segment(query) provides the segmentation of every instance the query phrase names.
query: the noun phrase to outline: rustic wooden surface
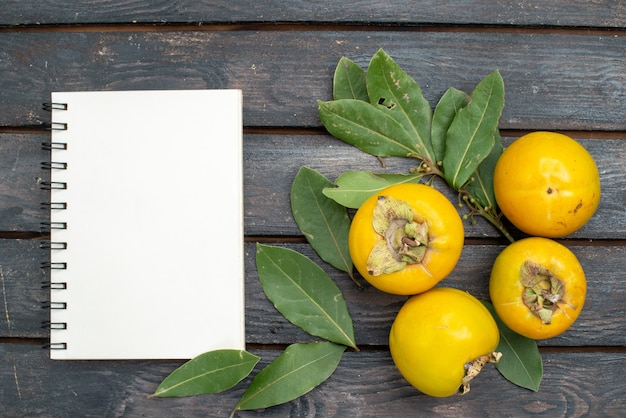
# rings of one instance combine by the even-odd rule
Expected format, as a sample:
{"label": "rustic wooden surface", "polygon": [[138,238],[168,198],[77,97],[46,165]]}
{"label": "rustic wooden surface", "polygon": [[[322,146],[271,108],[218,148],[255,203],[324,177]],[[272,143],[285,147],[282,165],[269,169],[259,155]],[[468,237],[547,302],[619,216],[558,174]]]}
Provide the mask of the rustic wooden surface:
{"label": "rustic wooden surface", "polygon": [[[578,232],[560,241],[575,251],[586,271],[589,284],[588,300],[578,322],[562,336],[539,342],[544,362],[544,378],[537,394],[508,383],[491,367],[482,373],[468,396],[436,399],[419,394],[395,370],[387,349],[387,331],[404,298],[383,294],[369,287],[360,292],[344,273],[325,267],[342,290],[353,318],[359,352],[347,352],[330,380],[298,400],[263,411],[241,412],[237,416],[536,416],[622,416],[626,410],[626,385],[622,376],[626,366],[626,216],[626,115],[626,6],[614,1],[493,2],[483,1],[421,1],[289,2],[96,0],[41,2],[6,1],[0,19],[0,311],[0,417],[227,416],[244,389],[245,384],[223,394],[179,399],[154,399],[147,396],[180,361],[134,361],[52,362],[41,347],[49,335],[40,325],[48,313],[39,306],[49,297],[39,283],[46,278],[38,263],[47,257],[38,244],[45,238],[38,226],[48,217],[38,204],[47,198],[38,185],[47,178],[38,165],[48,157],[39,145],[48,138],[44,126],[49,117],[40,107],[53,90],[92,90],[176,88],[241,88],[244,93],[244,196],[246,251],[246,320],[248,348],[268,363],[287,344],[311,339],[281,317],[262,293],[253,259],[256,241],[287,246],[319,260],[298,231],[289,208],[289,190],[296,171],[305,164],[333,179],[345,170],[364,169],[386,172],[406,172],[411,162],[389,158],[384,169],[378,160],[361,153],[326,134],[319,121],[315,100],[331,98],[332,71],[344,54],[364,67],[377,49],[382,47],[419,82],[432,105],[450,85],[468,91],[491,70],[499,68],[505,81],[506,105],[501,124],[506,145],[527,131],[546,129],[565,131],[580,141],[592,154],[599,165],[603,195],[596,216]],[[446,283],[486,299],[490,266],[505,243],[491,226],[478,218],[476,225],[466,224],[466,242],[461,261]],[[451,200],[456,197],[439,184]]]}

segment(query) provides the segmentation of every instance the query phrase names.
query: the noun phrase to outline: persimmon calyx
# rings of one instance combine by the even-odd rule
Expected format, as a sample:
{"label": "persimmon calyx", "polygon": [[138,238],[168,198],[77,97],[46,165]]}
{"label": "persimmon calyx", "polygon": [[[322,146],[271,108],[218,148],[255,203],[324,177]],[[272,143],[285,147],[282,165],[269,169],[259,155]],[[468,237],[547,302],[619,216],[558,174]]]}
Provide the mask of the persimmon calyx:
{"label": "persimmon calyx", "polygon": [[553,314],[559,307],[558,303],[566,303],[563,299],[565,292],[565,286],[562,280],[552,274],[552,272],[541,265],[527,259],[521,267],[520,280],[524,287],[524,291],[522,295],[523,302],[530,310],[535,315],[545,324],[550,324]]}
{"label": "persimmon calyx", "polygon": [[470,382],[480,373],[484,366],[488,363],[497,363],[500,359],[502,357],[502,353],[493,351],[494,352],[481,356],[476,359],[465,364],[465,375],[462,380],[461,392],[462,396],[470,391]]}
{"label": "persimmon calyx", "polygon": [[410,205],[403,201],[395,199],[389,196],[380,196],[374,209],[372,219],[373,228],[383,239],[374,246],[368,257],[367,266],[369,274],[375,276],[387,273],[391,273],[402,270],[408,264],[420,263],[424,258],[428,244],[428,225],[424,222],[416,222],[413,210]]}

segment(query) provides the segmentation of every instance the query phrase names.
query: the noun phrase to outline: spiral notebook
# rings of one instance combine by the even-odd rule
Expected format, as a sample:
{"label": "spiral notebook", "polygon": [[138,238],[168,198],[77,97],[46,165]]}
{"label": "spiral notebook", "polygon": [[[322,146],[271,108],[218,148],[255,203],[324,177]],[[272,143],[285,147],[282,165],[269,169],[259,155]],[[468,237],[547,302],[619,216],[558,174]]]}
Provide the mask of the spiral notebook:
{"label": "spiral notebook", "polygon": [[50,159],[43,167],[50,170],[50,182],[44,183],[52,198],[46,204],[50,211],[50,262],[45,264],[50,270],[50,322],[50,358],[55,359],[188,359],[204,352],[222,348],[244,349],[244,329],[242,168],[242,96],[240,90],[189,90],[170,91],[53,92],[48,106],[52,113]]}

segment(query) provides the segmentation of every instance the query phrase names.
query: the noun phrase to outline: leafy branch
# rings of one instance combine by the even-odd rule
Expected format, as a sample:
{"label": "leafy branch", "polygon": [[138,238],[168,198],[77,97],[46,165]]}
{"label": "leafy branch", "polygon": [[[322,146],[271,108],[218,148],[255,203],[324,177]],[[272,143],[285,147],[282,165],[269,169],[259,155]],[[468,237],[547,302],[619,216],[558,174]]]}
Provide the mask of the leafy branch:
{"label": "leafy branch", "polygon": [[[499,230],[510,242],[514,240],[504,225],[494,197],[493,176],[495,165],[503,149],[498,124],[504,105],[504,85],[500,72],[494,71],[482,80],[470,95],[452,87],[443,95],[433,111],[423,95],[419,84],[402,70],[392,58],[381,49],[372,58],[366,71],[345,57],[340,60],[336,68],[333,81],[333,101],[318,101],[320,119],[330,134],[378,158],[391,157],[415,158],[420,161],[411,173],[429,177],[437,176],[445,180],[449,186],[461,196],[461,201],[469,210],[469,216],[482,216]],[[325,194],[334,199],[337,195],[329,192]],[[369,183],[362,185],[364,189],[370,187]]]}

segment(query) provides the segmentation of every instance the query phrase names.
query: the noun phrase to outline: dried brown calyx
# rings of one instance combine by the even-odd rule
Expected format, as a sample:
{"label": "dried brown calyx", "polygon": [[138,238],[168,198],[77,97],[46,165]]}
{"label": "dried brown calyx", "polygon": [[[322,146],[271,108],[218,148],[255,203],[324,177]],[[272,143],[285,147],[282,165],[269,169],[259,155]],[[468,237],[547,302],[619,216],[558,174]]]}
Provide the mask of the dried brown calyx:
{"label": "dried brown calyx", "polygon": [[373,229],[384,238],[376,244],[369,255],[367,265],[368,272],[373,276],[400,271],[408,264],[420,263],[423,259],[427,250],[428,242],[428,224],[416,221],[414,212],[410,205],[403,201],[387,196],[380,196],[373,212]]}
{"label": "dried brown calyx", "polygon": [[560,303],[568,303],[563,300],[565,293],[565,286],[563,281],[557,277],[549,270],[543,266],[534,262],[528,260],[521,266],[520,281],[524,287],[524,291],[522,296],[524,304],[545,324],[550,324],[552,319],[553,313],[558,309]]}
{"label": "dried brown calyx", "polygon": [[480,373],[484,366],[488,363],[497,363],[500,359],[502,357],[502,353],[493,351],[493,352],[488,354],[480,357],[472,361],[465,364],[465,375],[463,379],[462,378],[461,394],[467,394],[470,390],[470,382]]}

